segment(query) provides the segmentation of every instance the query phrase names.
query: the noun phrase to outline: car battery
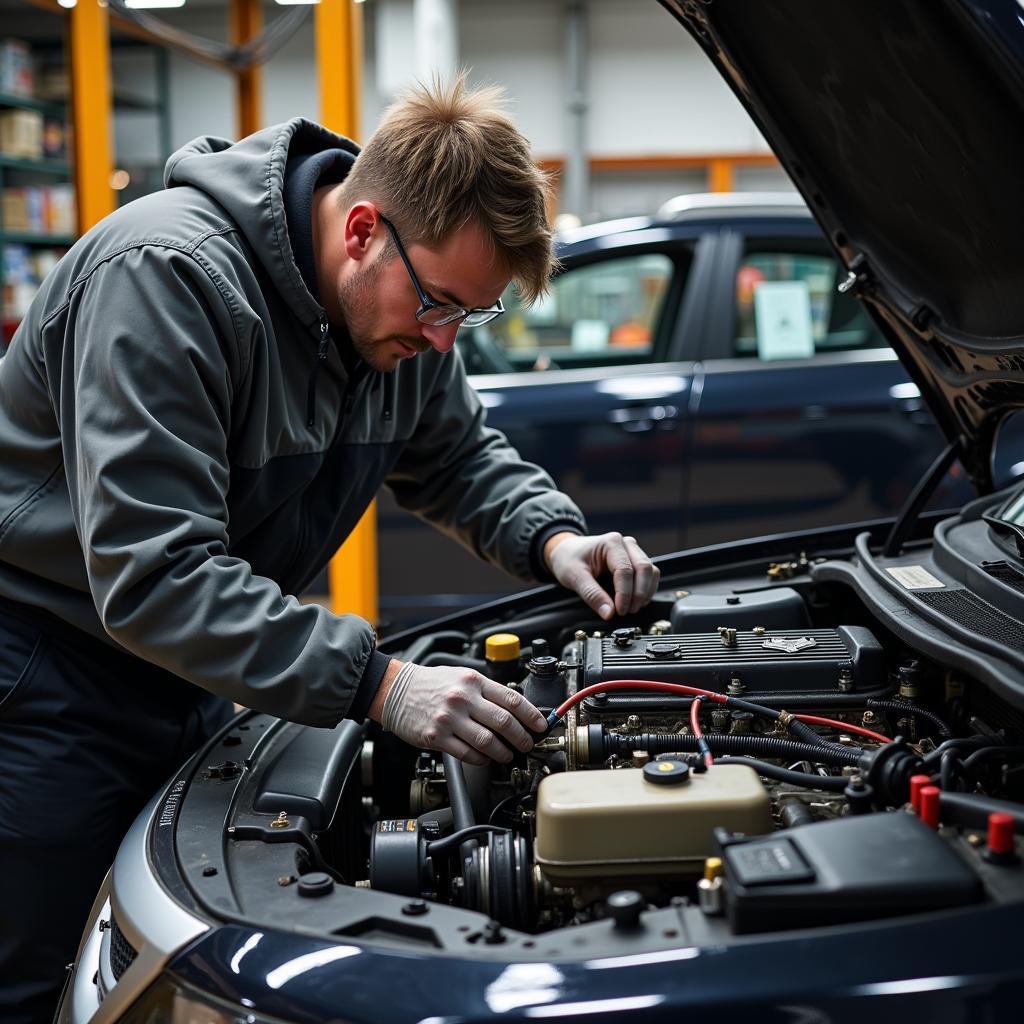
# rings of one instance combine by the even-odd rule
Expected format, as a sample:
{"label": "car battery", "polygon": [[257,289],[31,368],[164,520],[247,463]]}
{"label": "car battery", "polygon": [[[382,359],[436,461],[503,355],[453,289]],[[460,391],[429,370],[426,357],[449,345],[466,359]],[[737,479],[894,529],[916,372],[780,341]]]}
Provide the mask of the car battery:
{"label": "car battery", "polygon": [[715,831],[724,863],[725,910],[734,933],[744,933],[821,926],[963,906],[981,901],[984,897],[980,879],[943,838],[912,815],[899,811],[818,822],[759,838],[731,837],[725,830]]}
{"label": "car battery", "polygon": [[652,636],[638,635],[632,630],[616,630],[613,635],[583,640],[583,687],[614,680],[636,679],[679,683],[722,692],[764,693],[851,692],[876,689],[886,681],[882,646],[867,628],[843,625],[835,629],[726,629],[710,632]]}

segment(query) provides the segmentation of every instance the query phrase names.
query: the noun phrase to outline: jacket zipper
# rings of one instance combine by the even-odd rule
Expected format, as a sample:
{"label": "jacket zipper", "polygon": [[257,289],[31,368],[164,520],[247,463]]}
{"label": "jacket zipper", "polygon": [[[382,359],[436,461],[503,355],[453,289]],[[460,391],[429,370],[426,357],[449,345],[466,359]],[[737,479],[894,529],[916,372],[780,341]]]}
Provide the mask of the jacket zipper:
{"label": "jacket zipper", "polygon": [[317,354],[317,360],[309,377],[307,392],[307,428],[312,428],[314,424],[314,416],[317,380],[321,369],[326,365],[330,340],[329,325],[326,315],[322,313],[320,317],[320,335]]}

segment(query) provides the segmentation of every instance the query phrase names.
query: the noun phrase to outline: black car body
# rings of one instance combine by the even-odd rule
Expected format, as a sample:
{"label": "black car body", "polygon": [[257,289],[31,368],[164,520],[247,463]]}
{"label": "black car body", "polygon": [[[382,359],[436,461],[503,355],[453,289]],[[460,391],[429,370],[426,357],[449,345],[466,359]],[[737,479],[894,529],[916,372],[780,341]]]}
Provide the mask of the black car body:
{"label": "black car body", "polygon": [[[246,713],[180,772],[132,827],[94,909],[59,1018],[66,1021],[287,1021],[682,1020],[800,1022],[1017,1020],[1024,990],[1019,938],[1024,902],[1019,833],[1024,823],[1024,491],[992,492],[991,450],[1006,416],[1024,403],[1019,175],[1024,121],[1024,22],[1017,0],[863,0],[856,4],[679,0],[665,4],[705,48],[763,128],[849,269],[848,289],[857,292],[929,401],[949,441],[896,520],[703,548],[662,560],[663,588],[642,615],[603,626],[575,600],[549,587],[399,636],[384,648],[418,663],[469,663],[511,679],[551,714],[553,728],[533,754],[510,767],[469,770],[350,723],[322,732]],[[954,516],[923,515],[920,508],[957,456],[981,493]],[[530,646],[530,664],[486,662],[486,638],[514,631]],[[702,688],[705,696],[639,687],[637,679]]]}

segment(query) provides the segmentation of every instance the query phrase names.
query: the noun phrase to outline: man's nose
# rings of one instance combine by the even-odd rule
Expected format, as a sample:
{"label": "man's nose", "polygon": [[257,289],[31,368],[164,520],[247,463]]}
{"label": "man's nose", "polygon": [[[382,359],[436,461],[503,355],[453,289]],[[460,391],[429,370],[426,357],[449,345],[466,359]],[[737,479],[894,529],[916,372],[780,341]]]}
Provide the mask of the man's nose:
{"label": "man's nose", "polygon": [[459,324],[457,322],[446,325],[421,325],[420,332],[422,337],[437,351],[443,353],[449,352],[454,345]]}

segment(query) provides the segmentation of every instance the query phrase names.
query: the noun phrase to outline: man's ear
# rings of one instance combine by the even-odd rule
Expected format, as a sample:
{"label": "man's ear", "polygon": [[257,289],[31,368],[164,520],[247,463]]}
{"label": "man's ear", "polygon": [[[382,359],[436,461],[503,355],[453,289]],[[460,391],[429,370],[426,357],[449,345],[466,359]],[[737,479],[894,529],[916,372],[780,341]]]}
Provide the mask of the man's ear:
{"label": "man's ear", "polygon": [[376,206],[367,199],[356,203],[349,208],[346,216],[344,230],[344,245],[346,254],[350,259],[360,261],[367,257],[382,225]]}

